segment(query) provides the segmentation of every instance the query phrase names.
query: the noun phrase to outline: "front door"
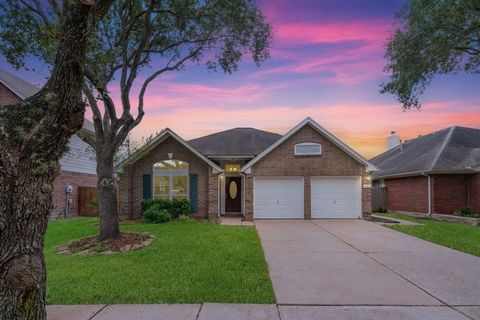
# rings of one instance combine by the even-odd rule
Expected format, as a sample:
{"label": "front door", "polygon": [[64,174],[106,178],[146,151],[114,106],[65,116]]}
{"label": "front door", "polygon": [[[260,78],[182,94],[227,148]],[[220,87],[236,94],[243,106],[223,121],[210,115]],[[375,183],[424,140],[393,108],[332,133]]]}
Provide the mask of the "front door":
{"label": "front door", "polygon": [[241,177],[226,177],[225,182],[225,212],[241,212]]}

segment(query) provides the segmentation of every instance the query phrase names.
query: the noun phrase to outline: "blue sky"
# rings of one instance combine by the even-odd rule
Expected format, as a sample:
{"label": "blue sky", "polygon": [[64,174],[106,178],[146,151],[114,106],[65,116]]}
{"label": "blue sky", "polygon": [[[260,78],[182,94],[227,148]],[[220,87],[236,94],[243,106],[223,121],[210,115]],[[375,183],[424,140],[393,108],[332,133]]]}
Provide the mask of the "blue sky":
{"label": "blue sky", "polygon": [[[237,73],[228,75],[208,71],[204,65],[189,64],[185,71],[170,73],[154,81],[147,92],[144,121],[135,129],[133,135],[137,139],[169,127],[187,139],[234,127],[251,127],[283,133],[307,116],[311,116],[362,154],[369,158],[383,151],[386,146],[386,136],[394,129],[404,140],[452,125],[480,127],[480,99],[478,93],[479,77],[465,74],[438,76],[422,98],[423,107],[421,111],[404,111],[393,96],[379,94],[379,85],[388,78],[383,72],[385,43],[394,26],[395,13],[405,1],[401,0],[376,1],[366,0],[307,1],[263,0],[257,3],[273,28],[273,39],[270,59],[258,69],[247,56]],[[42,84],[48,76],[48,68],[32,59],[28,65],[37,71],[15,71],[26,80],[38,85]],[[109,88],[118,100],[118,86],[114,84]],[[6,69],[10,68],[2,57],[0,67]],[[152,70],[145,69],[140,78],[147,76]]]}

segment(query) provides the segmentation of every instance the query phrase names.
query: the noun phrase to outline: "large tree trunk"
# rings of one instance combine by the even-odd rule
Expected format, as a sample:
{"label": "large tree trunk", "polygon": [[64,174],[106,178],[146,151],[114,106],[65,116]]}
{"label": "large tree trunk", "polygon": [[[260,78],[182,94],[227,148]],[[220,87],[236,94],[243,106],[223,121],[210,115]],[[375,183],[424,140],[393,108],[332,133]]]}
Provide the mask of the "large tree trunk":
{"label": "large tree trunk", "polygon": [[117,185],[114,173],[114,155],[109,152],[97,155],[97,189],[99,209],[99,222],[100,226],[99,235],[99,239],[102,240],[117,238],[120,236],[117,198]]}
{"label": "large tree trunk", "polygon": [[41,176],[32,176],[29,168],[20,168],[21,173],[10,179],[0,179],[0,201],[2,221],[0,223],[1,232],[0,239],[1,243],[0,272],[0,319],[45,319],[45,281],[46,275],[43,255],[44,237],[48,221],[48,215],[51,198],[51,187],[54,177],[54,171],[50,170]]}
{"label": "large tree trunk", "polygon": [[45,232],[47,227],[52,195],[52,186],[58,172],[58,161],[64,152],[69,139],[82,126],[85,107],[81,100],[81,89],[84,75],[83,68],[88,34],[97,20],[104,15],[113,0],[102,0],[93,11],[91,6],[75,1],[65,1],[58,52],[50,79],[41,91],[21,105],[15,106],[0,106],[0,319],[46,319],[45,306],[45,286],[46,274],[43,253]]}

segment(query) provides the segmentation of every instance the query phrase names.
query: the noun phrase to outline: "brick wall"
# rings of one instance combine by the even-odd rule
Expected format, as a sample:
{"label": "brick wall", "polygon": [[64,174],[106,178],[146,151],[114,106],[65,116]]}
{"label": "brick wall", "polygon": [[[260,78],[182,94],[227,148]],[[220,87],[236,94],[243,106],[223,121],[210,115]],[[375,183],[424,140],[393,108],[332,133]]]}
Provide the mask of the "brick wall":
{"label": "brick wall", "polygon": [[126,167],[125,172],[121,175],[119,183],[120,215],[123,219],[133,219],[141,216],[140,208],[140,204],[143,197],[143,174],[152,174],[153,164],[159,161],[168,159],[168,153],[173,153],[173,159],[189,162],[189,174],[198,174],[198,212],[192,216],[206,219],[211,211],[213,215],[213,210],[209,206],[209,201],[218,201],[213,197],[218,197],[218,193],[209,196],[209,184],[214,185],[208,175],[212,170],[208,164],[173,138],[169,137],[133,164]]}
{"label": "brick wall", "polygon": [[[468,206],[472,206],[475,211],[480,211],[480,174],[471,175],[465,174],[436,174],[431,176],[432,208],[432,213],[443,214],[452,214],[457,209]],[[392,211],[399,211],[423,213],[428,213],[428,181],[426,176],[416,176],[412,177],[391,179],[384,180],[387,188],[388,209]]]}
{"label": "brick wall", "polygon": [[480,174],[475,174],[470,176],[469,187],[469,200],[470,204],[475,212],[480,213]]}
{"label": "brick wall", "polygon": [[432,175],[432,199],[433,197],[432,210],[433,213],[448,214],[452,214],[457,209],[468,206],[469,200],[469,185],[470,175],[460,174],[446,174],[442,175]]}
{"label": "brick wall", "polygon": [[[298,176],[304,177],[304,205],[305,219],[310,219],[311,215],[310,204],[310,177],[319,176],[363,176],[366,180],[366,174],[365,166],[354,159],[308,125],[307,125],[285,141],[252,167],[252,173],[247,175],[246,188],[245,217],[249,220],[253,220],[253,177],[258,176]],[[314,142],[322,144],[322,155],[318,156],[294,156],[294,145],[301,142]],[[371,213],[371,189],[362,189],[362,209],[365,214]]]}
{"label": "brick wall", "polygon": [[0,83],[0,105],[12,105],[20,103],[22,100],[9,89],[7,87]]}
{"label": "brick wall", "polygon": [[74,217],[78,216],[78,187],[97,187],[97,180],[96,175],[75,172],[61,171],[54,183],[53,196],[52,204],[53,208],[51,216],[51,219],[64,218],[65,200],[65,192],[68,185],[73,185],[73,192],[69,196],[72,200],[69,215],[70,217]]}
{"label": "brick wall", "polygon": [[428,188],[427,177],[423,176],[416,176],[414,177],[410,177],[391,179],[386,179],[385,183],[387,190],[388,210],[395,211],[426,213],[428,212]]}
{"label": "brick wall", "polygon": [[211,220],[217,220],[219,212],[219,201],[218,197],[219,191],[219,175],[214,173],[213,172],[212,168],[209,168],[208,177],[208,218]]}

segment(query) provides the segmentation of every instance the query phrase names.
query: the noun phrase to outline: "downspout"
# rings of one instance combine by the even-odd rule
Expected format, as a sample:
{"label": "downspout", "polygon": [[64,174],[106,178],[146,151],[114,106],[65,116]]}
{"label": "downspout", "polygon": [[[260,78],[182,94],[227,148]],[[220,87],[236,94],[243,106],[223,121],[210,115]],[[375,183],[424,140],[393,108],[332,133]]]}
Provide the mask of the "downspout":
{"label": "downspout", "polygon": [[428,210],[427,217],[430,218],[431,218],[432,211],[431,198],[431,176],[426,174],[423,171],[421,175],[427,177],[428,202]]}
{"label": "downspout", "polygon": [[245,192],[246,188],[246,176],[243,172],[239,171],[239,173],[242,178],[241,185],[242,183],[241,189],[242,187],[242,214],[245,219],[245,202],[246,196]]}

